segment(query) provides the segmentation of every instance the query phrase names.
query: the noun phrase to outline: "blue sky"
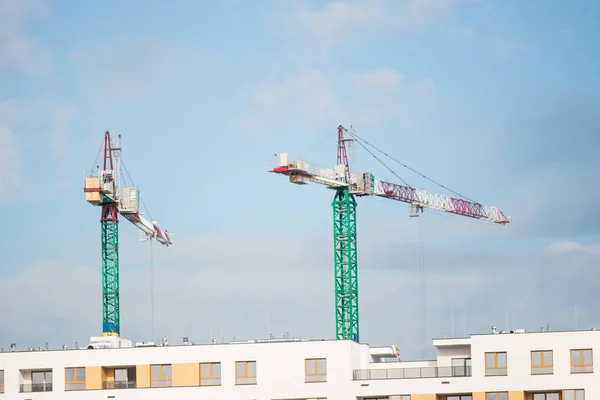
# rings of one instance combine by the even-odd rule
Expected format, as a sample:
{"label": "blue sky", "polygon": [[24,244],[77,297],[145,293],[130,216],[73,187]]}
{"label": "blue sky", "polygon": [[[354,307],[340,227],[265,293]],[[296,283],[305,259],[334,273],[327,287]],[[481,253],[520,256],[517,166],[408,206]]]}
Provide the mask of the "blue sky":
{"label": "blue sky", "polygon": [[[5,0],[0,3],[0,206],[4,224],[0,244],[0,310],[5,318],[0,343],[28,346],[81,342],[100,331],[100,212],[83,200],[83,171],[94,166],[105,129],[123,136],[124,161],[152,216],[163,228],[175,233],[173,247],[153,246],[155,286],[155,337],[166,336],[176,343],[184,335],[198,342],[223,334],[224,339],[266,337],[269,327],[274,335],[331,338],[334,334],[332,230],[330,204],[333,193],[315,185],[299,187],[267,172],[274,153],[285,152],[330,167],[335,161],[335,130],[338,124],[353,125],[359,135],[418,171],[479,202],[500,207],[513,221],[505,227],[428,211],[423,218],[427,338],[487,331],[493,324],[534,330],[547,323],[561,329],[599,327],[597,264],[600,260],[598,158],[600,118],[598,97],[599,5],[595,2],[461,0],[194,2],[127,1],[80,4],[64,1]],[[418,221],[407,218],[407,205],[383,199],[362,198],[358,201],[361,339],[372,344],[398,343],[406,357],[420,357],[418,250]],[[137,230],[125,221],[120,224],[122,316],[122,335],[137,340],[151,340],[150,307],[150,245],[139,242]],[[359,147],[353,167],[393,182],[398,180]],[[448,195],[443,189],[390,161],[390,167],[412,186]]]}

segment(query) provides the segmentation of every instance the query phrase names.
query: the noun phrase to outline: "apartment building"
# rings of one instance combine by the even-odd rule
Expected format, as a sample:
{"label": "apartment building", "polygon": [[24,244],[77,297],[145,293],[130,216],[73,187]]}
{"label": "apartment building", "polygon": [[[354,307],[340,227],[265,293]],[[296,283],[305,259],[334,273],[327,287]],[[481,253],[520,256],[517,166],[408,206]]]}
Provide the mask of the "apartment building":
{"label": "apartment building", "polygon": [[242,343],[162,345],[135,344],[119,338],[109,338],[106,344],[95,342],[91,347],[110,347],[104,348],[20,351],[16,348],[0,354],[0,396],[9,399],[109,399],[306,400],[544,400],[600,400],[600,379],[595,368],[600,350],[600,331],[570,331],[572,332],[498,333],[472,335],[467,338],[445,338],[432,340],[437,352],[435,361],[407,361],[402,359],[395,346],[375,347],[350,341],[302,340],[252,341]]}

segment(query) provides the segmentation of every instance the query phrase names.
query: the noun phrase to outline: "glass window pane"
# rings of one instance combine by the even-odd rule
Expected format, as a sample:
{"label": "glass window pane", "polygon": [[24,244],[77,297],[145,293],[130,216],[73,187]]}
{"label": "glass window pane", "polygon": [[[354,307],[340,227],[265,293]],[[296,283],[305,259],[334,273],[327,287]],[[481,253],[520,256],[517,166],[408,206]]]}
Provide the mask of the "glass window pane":
{"label": "glass window pane", "polygon": [[206,378],[210,377],[210,364],[208,363],[205,363],[201,364],[201,376],[202,378]]}
{"label": "glass window pane", "polygon": [[497,360],[498,358],[498,366],[501,367],[506,367],[507,363],[506,358],[506,353],[498,353]]}
{"label": "glass window pane", "polygon": [[305,361],[306,373],[307,375],[311,375],[315,373],[315,364],[314,360],[310,359],[306,359]]}
{"label": "glass window pane", "polygon": [[586,364],[592,364],[592,350],[584,350],[583,353],[583,363]]}
{"label": "glass window pane", "polygon": [[219,363],[213,363],[212,366],[212,376],[215,377],[220,377],[221,375],[221,364]]}
{"label": "glass window pane", "polygon": [[[489,368],[493,368],[495,365],[495,357],[494,353],[486,353],[486,367]],[[452,399],[447,399],[450,400]]]}
{"label": "glass window pane", "polygon": [[535,393],[533,396],[533,400],[546,400],[545,394],[541,393]]}
{"label": "glass window pane", "polygon": [[552,351],[545,351],[543,354],[543,359],[544,365],[549,366],[553,364],[552,355]]}
{"label": "glass window pane", "polygon": [[508,400],[508,394],[507,392],[503,392],[498,394],[498,400]]}
{"label": "glass window pane", "polygon": [[245,371],[245,363],[243,362],[236,362],[236,376],[240,377],[241,376],[245,376],[246,372]]}
{"label": "glass window pane", "polygon": [[487,393],[486,400],[497,400],[496,397],[496,393]]}
{"label": "glass window pane", "polygon": [[580,351],[578,350],[571,350],[571,362],[573,365],[577,365],[581,363],[580,355]]}
{"label": "glass window pane", "polygon": [[562,400],[576,400],[574,396],[575,394],[573,390],[565,390],[564,393],[564,399]]}
{"label": "glass window pane", "polygon": [[35,384],[43,383],[44,381],[44,376],[43,372],[32,372],[32,383]]}
{"label": "glass window pane", "polygon": [[532,366],[539,366],[541,363],[541,359],[540,352],[536,351],[533,351],[531,356],[532,360]]}
{"label": "glass window pane", "polygon": [[170,379],[171,377],[171,365],[163,365],[163,378]]}
{"label": "glass window pane", "polygon": [[576,391],[577,396],[576,400],[585,400],[585,391],[582,389]]}
{"label": "glass window pane", "polygon": [[160,379],[160,365],[152,365],[151,368],[151,373],[152,379]]}
{"label": "glass window pane", "polygon": [[66,371],[66,381],[69,382],[73,382],[74,380],[74,369],[72,368],[67,368]]}
{"label": "glass window pane", "polygon": [[3,385],[4,385],[4,371],[0,371],[0,384]]}
{"label": "glass window pane", "polygon": [[115,369],[115,381],[119,382],[123,382],[128,380],[127,370],[125,369]]}
{"label": "glass window pane", "polygon": [[317,361],[317,365],[318,373],[324,374],[325,372],[326,374],[326,360],[324,359],[322,359]]}
{"label": "glass window pane", "polygon": [[253,361],[248,363],[248,376],[256,376],[256,362]]}
{"label": "glass window pane", "polygon": [[559,393],[550,393],[546,394],[546,400],[560,400],[560,396]]}
{"label": "glass window pane", "polygon": [[85,381],[85,368],[77,368],[76,373],[77,380],[78,382],[82,382]]}

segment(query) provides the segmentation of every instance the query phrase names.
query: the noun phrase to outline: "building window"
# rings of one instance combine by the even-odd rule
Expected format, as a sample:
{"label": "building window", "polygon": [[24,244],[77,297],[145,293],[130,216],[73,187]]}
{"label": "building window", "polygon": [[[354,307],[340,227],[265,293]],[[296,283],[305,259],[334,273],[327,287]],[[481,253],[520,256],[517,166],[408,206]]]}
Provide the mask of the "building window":
{"label": "building window", "polygon": [[486,400],[508,400],[508,392],[488,392],[486,395]]}
{"label": "building window", "polygon": [[593,372],[593,354],[592,349],[575,349],[571,351],[571,373],[589,373]]}
{"label": "building window", "polygon": [[490,352],[485,354],[485,374],[488,376],[498,376],[507,375],[507,356],[506,352]]}
{"label": "building window", "polygon": [[151,387],[170,387],[172,384],[172,373],[170,364],[163,364],[161,365],[151,365]]}
{"label": "building window", "polygon": [[236,384],[239,385],[252,384],[256,384],[256,361],[237,361],[236,364]]}
{"label": "building window", "polygon": [[65,390],[78,390],[85,389],[86,385],[85,368],[81,367],[75,368],[65,368]]}
{"label": "building window", "polygon": [[305,359],[305,382],[326,382],[327,379],[326,374],[326,359]]}
{"label": "building window", "polygon": [[384,396],[368,398],[364,398],[364,400],[411,400],[411,396],[409,395],[392,395],[388,396]]}
{"label": "building window", "polygon": [[472,395],[448,395],[446,398],[446,400],[472,400]]}
{"label": "building window", "polygon": [[585,400],[585,392],[582,388],[578,390],[565,390],[563,394],[563,400]]}
{"label": "building window", "polygon": [[560,400],[560,393],[554,392],[550,392],[552,393],[534,393],[533,396],[533,400]]}
{"label": "building window", "polygon": [[531,351],[531,374],[553,374],[553,353],[550,349],[549,351]]}
{"label": "building window", "polygon": [[452,364],[452,377],[458,377],[471,376],[471,358],[454,358],[451,360]]}
{"label": "building window", "polygon": [[200,363],[200,386],[216,386],[221,385],[221,363]]}
{"label": "building window", "polygon": [[4,371],[2,370],[0,370],[0,393],[4,393]]}

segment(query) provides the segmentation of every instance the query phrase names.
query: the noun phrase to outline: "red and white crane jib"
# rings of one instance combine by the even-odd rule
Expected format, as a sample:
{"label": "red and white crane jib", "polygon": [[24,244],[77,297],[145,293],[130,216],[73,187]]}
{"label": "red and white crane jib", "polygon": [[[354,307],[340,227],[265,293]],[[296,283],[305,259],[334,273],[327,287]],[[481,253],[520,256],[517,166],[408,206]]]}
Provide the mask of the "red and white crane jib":
{"label": "red and white crane jib", "polygon": [[453,198],[448,196],[433,193],[422,190],[383,181],[375,180],[374,189],[374,195],[375,195],[409,203],[421,207],[425,207],[456,214],[470,217],[500,224],[508,224],[509,220],[500,209],[492,206],[487,206],[462,199]]}
{"label": "red and white crane jib", "polygon": [[373,175],[367,173],[355,175],[351,174],[349,183],[345,183],[345,171],[343,165],[339,165],[334,169],[328,169],[303,161],[289,161],[289,153],[280,153],[278,166],[274,168],[271,172],[287,175],[291,183],[300,184],[306,184],[312,182],[325,185],[333,189],[344,187],[348,187],[351,193],[359,196],[366,195],[374,195],[408,203],[418,207],[434,209],[500,224],[509,224],[509,218],[498,208],[434,193],[428,192],[423,190],[374,179]]}
{"label": "red and white crane jib", "polygon": [[137,213],[121,213],[122,216],[132,223],[137,227],[145,234],[147,238],[154,238],[160,243],[168,246],[172,243],[169,237],[169,233],[160,229],[157,225],[151,222],[146,219],[141,215]]}

